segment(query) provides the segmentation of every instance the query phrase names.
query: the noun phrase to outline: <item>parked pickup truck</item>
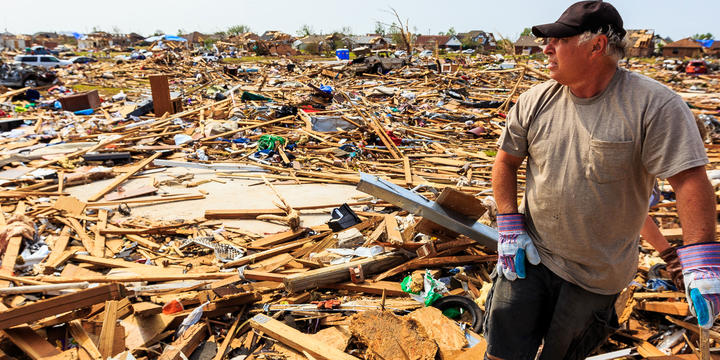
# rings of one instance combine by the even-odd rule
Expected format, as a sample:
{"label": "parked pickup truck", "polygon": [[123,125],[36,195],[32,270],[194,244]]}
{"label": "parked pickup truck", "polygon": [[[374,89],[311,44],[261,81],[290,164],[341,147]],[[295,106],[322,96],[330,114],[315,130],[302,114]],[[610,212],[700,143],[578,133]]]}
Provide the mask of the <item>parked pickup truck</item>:
{"label": "parked pickup truck", "polygon": [[13,88],[34,87],[43,86],[55,83],[58,79],[55,73],[41,67],[30,66],[21,64],[16,64],[0,63],[0,85]]}

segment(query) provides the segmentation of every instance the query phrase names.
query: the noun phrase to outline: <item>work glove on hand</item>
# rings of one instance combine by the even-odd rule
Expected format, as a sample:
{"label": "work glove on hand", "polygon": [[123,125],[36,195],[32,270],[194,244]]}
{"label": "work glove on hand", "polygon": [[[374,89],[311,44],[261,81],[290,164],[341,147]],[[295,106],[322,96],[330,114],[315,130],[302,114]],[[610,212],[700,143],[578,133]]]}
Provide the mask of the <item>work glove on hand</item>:
{"label": "work glove on hand", "polygon": [[698,320],[699,326],[708,330],[713,324],[715,319],[720,312],[720,242],[709,242],[682,246],[677,249],[677,256],[681,265],[684,279],[686,296],[692,312]]}
{"label": "work glove on hand", "polygon": [[670,247],[659,254],[660,256],[666,264],[666,270],[670,273],[671,277],[673,283],[679,291],[684,291],[685,289],[683,277],[682,272],[682,268],[678,259],[676,248]]}
{"label": "work glove on hand", "polygon": [[525,279],[525,258],[532,264],[536,265],[540,263],[540,258],[538,252],[526,231],[523,214],[515,213],[497,214],[497,220],[499,236],[498,245],[498,252],[497,273],[503,275],[509,280],[514,280],[517,278]]}

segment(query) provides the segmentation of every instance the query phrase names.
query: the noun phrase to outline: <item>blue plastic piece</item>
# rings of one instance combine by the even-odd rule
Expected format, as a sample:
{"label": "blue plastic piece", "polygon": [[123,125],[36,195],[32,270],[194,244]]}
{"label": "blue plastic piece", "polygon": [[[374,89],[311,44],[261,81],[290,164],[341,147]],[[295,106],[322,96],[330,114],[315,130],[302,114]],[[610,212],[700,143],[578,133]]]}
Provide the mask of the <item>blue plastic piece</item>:
{"label": "blue plastic piece", "polygon": [[333,89],[331,86],[327,85],[322,85],[318,88],[322,91],[326,93],[332,93]]}
{"label": "blue plastic piece", "polygon": [[699,324],[702,326],[710,321],[710,315],[707,310],[707,306],[706,301],[700,292],[698,288],[692,288],[690,292],[691,301]]}
{"label": "blue plastic piece", "polygon": [[526,277],[525,264],[525,260],[526,256],[525,249],[520,248],[517,252],[514,259],[515,263],[515,268],[518,278],[523,279]]}
{"label": "blue plastic piece", "polygon": [[91,115],[95,112],[94,111],[93,109],[86,109],[82,110],[79,110],[74,112],[75,115]]}
{"label": "blue plastic piece", "polygon": [[337,49],[336,52],[336,57],[340,60],[350,60],[349,49]]}

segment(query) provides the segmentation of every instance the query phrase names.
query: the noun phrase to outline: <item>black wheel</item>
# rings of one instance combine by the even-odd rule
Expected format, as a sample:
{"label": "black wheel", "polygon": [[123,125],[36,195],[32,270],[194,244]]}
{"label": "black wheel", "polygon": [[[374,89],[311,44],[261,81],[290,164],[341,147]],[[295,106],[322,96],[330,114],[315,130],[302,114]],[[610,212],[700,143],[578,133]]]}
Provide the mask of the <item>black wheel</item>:
{"label": "black wheel", "polygon": [[[484,316],[483,312],[475,302],[467,297],[455,295],[449,295],[439,299],[431,305],[437,308],[447,315],[450,312],[455,313],[456,316],[450,318],[457,321],[466,323],[471,326],[472,330],[479,334],[481,330]],[[452,311],[452,309],[458,309],[458,311]],[[447,312],[446,310],[451,310]]]}
{"label": "black wheel", "polygon": [[37,80],[32,78],[31,78],[24,80],[23,85],[25,87],[29,87],[33,88],[38,86]]}

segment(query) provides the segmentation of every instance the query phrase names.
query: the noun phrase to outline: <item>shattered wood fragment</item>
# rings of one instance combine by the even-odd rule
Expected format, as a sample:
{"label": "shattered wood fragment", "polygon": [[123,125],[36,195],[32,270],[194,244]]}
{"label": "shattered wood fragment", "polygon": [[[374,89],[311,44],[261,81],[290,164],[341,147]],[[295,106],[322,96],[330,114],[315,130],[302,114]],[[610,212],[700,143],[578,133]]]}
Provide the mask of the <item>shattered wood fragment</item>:
{"label": "shattered wood fragment", "polygon": [[178,338],[171,344],[168,345],[158,359],[159,360],[178,360],[188,357],[184,354],[191,354],[199,345],[203,339],[207,330],[205,323],[199,322],[193,325],[192,325]]}
{"label": "shattered wood fragment", "polygon": [[265,315],[260,314],[253,317],[250,321],[250,325],[255,329],[263,332],[268,336],[278,340],[298,351],[306,351],[317,359],[332,360],[351,360],[357,358],[335,348],[312,336],[299,331]]}

